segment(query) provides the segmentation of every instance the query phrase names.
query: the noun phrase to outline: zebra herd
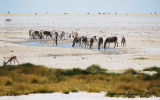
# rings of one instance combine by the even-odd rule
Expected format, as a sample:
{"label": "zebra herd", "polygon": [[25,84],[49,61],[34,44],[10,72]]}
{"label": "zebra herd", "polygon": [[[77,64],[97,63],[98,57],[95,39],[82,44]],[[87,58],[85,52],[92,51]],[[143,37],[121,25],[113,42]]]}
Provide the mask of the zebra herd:
{"label": "zebra herd", "polygon": [[31,29],[29,31],[29,37],[32,39],[46,39],[44,38],[49,39],[53,38],[52,37],[52,35],[56,34],[54,33],[56,32],[58,33],[58,37],[56,37],[60,40],[62,40],[66,38],[68,39],[71,38],[71,34],[70,33],[66,33],[63,31],[46,31],[43,30],[39,31],[35,31]]}
{"label": "zebra herd", "polygon": [[[99,50],[102,46],[104,42],[104,48],[104,50],[107,46],[106,47],[107,43],[109,48],[110,44],[110,43],[114,43],[115,44],[114,49],[117,45],[118,48],[118,41],[117,43],[118,38],[116,36],[108,37],[104,40],[106,41],[103,40],[103,37],[99,37],[98,40],[96,36],[94,36],[90,38],[89,38],[85,36],[79,36],[77,32],[67,33],[63,31],[42,31],[44,30],[39,31],[35,31],[31,29],[29,31],[29,37],[32,39],[51,39],[53,40],[53,44],[54,46],[54,42],[57,46],[57,41],[60,40],[69,39],[73,38],[72,47],[76,46],[75,45],[80,47],[84,47],[87,48],[87,47],[91,49],[93,45],[94,42],[97,42],[98,44],[98,48]],[[126,41],[124,36],[123,35],[121,42],[121,46],[126,46]]]}
{"label": "zebra herd", "polygon": [[[98,49],[100,49],[103,45],[104,42],[104,48],[105,49],[107,44],[109,44],[108,48],[110,45],[110,43],[114,43],[115,44],[114,49],[117,45],[118,48],[118,41],[117,43],[118,39],[116,36],[108,37],[104,40],[106,41],[103,40],[103,37],[99,37],[98,40],[96,36],[90,37],[92,38],[88,38],[85,36],[78,36],[74,38],[73,41],[72,47],[76,46],[75,45],[76,43],[78,47],[79,46],[83,47],[84,45],[85,48],[88,47],[91,49],[93,45],[94,42],[97,42],[98,44]],[[121,42],[121,46],[126,46],[126,41],[124,36],[123,35]]]}

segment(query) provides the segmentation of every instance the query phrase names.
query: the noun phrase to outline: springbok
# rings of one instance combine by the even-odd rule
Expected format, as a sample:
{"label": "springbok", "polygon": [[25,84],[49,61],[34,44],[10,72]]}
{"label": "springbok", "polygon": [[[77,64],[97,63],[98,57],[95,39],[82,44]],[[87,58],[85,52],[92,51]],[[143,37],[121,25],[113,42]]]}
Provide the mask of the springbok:
{"label": "springbok", "polygon": [[19,64],[19,63],[16,56],[11,56],[6,63],[4,60],[3,65],[3,66],[7,65],[10,61],[10,66],[11,64],[11,62],[14,61],[14,65],[16,60],[18,64]]}
{"label": "springbok", "polygon": [[116,43],[118,48],[118,44],[117,40],[118,40],[116,36],[112,36],[114,37],[107,37],[104,43],[104,50],[105,48],[107,43],[109,43],[109,47],[111,42],[112,44],[114,42],[115,45],[114,48],[116,47]]}
{"label": "springbok", "polygon": [[124,45],[122,46],[126,46],[126,41],[124,36],[123,35],[121,42],[121,46]]}

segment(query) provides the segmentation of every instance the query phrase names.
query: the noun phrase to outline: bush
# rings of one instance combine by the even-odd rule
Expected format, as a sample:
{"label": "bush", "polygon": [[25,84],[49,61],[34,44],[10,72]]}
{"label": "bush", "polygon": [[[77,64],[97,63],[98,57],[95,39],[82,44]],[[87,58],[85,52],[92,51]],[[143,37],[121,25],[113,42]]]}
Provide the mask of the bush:
{"label": "bush", "polygon": [[50,93],[55,92],[49,89],[44,87],[45,88],[41,88],[36,91],[33,92],[37,93]]}
{"label": "bush", "polygon": [[160,68],[155,66],[150,68],[146,68],[142,71],[153,71],[160,72]]}
{"label": "bush", "polygon": [[25,63],[18,66],[25,66],[29,67],[36,66],[36,65],[29,63]]}
{"label": "bush", "polygon": [[39,82],[39,80],[35,78],[30,82],[33,84],[35,84]]}
{"label": "bush", "polygon": [[126,74],[131,74],[133,75],[138,74],[136,73],[138,72],[133,69],[129,69],[124,72]]}
{"label": "bush", "polygon": [[14,96],[12,95],[16,96],[21,94],[19,91],[15,90],[10,90],[5,94],[8,96]]}
{"label": "bush", "polygon": [[5,86],[11,86],[12,85],[12,81],[8,80],[5,84]]}
{"label": "bush", "polygon": [[86,71],[78,68],[73,68],[75,69],[67,70],[63,71],[63,75],[68,76],[78,75],[85,74],[90,74],[86,72],[88,71]]}
{"label": "bush", "polygon": [[143,78],[144,81],[148,81],[152,80],[152,76],[146,74],[142,74]]}
{"label": "bush", "polygon": [[92,64],[94,65],[89,66],[86,70],[88,72],[94,74],[101,73],[105,73],[106,71],[106,69],[102,69],[99,65]]}
{"label": "bush", "polygon": [[73,89],[72,87],[71,92],[77,92],[79,91],[74,88]]}
{"label": "bush", "polygon": [[90,93],[92,92],[99,93],[101,91],[99,89],[95,89],[91,88],[86,91]]}
{"label": "bush", "polygon": [[69,94],[69,91],[67,90],[63,90],[62,93],[67,94]]}
{"label": "bush", "polygon": [[152,75],[142,74],[143,78],[143,80],[148,81],[152,80],[156,80],[160,79],[160,72],[159,72],[155,74],[151,76]]}
{"label": "bush", "polygon": [[157,73],[152,76],[154,80],[156,80],[160,79],[160,72]]}

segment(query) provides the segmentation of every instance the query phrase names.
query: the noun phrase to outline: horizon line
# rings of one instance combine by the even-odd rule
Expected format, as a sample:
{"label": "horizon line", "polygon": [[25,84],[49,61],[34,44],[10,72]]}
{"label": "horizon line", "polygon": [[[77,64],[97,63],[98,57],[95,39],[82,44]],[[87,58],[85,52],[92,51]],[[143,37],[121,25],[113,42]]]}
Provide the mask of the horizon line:
{"label": "horizon line", "polygon": [[0,16],[160,16],[160,14],[0,14]]}

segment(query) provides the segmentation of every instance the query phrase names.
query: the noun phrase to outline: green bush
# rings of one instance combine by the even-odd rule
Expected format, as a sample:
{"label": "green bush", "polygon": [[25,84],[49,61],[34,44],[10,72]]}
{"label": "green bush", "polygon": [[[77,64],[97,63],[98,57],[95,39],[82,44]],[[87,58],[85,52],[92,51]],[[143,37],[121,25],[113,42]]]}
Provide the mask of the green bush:
{"label": "green bush", "polygon": [[12,85],[12,81],[8,80],[5,84],[5,86],[11,86]]}
{"label": "green bush", "polygon": [[45,88],[41,88],[33,92],[38,93],[51,93],[55,92],[50,89],[43,87]]}
{"label": "green bush", "polygon": [[29,63],[25,63],[18,66],[25,66],[29,67],[36,66],[36,65]]}
{"label": "green bush", "polygon": [[39,80],[35,78],[30,82],[33,84],[35,84],[39,82]]}
{"label": "green bush", "polygon": [[130,74],[134,75],[138,73],[138,72],[133,69],[129,69],[124,72],[126,74]]}
{"label": "green bush", "polygon": [[71,92],[77,92],[79,91],[74,88],[73,89],[72,87]]}
{"label": "green bush", "polygon": [[62,93],[67,94],[69,94],[69,91],[67,90],[63,90]]}
{"label": "green bush", "polygon": [[86,72],[88,71],[86,71],[78,68],[73,68],[75,69],[67,70],[63,71],[63,75],[68,76],[78,75],[85,74],[90,74]]}
{"label": "green bush", "polygon": [[102,69],[99,65],[92,64],[94,65],[89,66],[86,70],[88,72],[94,74],[101,73],[105,73],[106,71],[106,69]]}
{"label": "green bush", "polygon": [[153,71],[160,72],[160,68],[155,66],[154,67],[146,68],[142,71]]}

